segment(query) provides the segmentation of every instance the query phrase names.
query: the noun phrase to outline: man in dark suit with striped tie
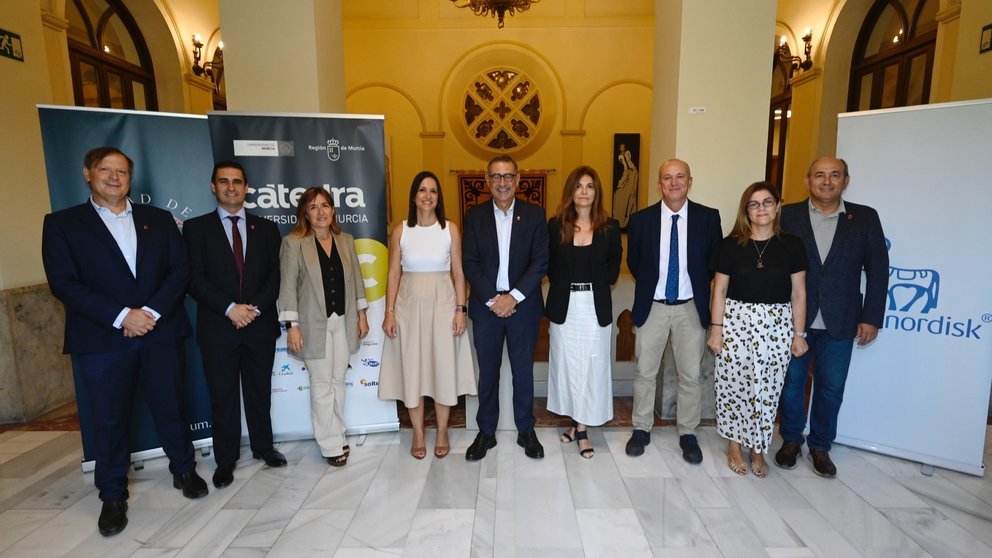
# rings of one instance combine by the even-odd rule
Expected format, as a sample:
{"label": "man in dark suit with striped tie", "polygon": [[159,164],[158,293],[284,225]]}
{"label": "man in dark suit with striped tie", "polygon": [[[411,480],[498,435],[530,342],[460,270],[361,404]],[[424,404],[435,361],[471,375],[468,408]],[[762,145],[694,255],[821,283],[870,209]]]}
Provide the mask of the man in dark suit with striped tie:
{"label": "man in dark suit with striped tie", "polygon": [[223,161],[215,164],[209,187],[219,203],[216,210],[188,221],[184,224],[184,236],[190,258],[192,277],[189,292],[197,302],[197,338],[202,354],[204,372],[210,393],[213,416],[213,447],[217,466],[212,483],[219,489],[231,484],[236,463],[240,455],[241,435],[239,384],[242,392],[251,449],[254,457],[273,467],[286,466],[286,458],[274,448],[270,414],[271,380],[276,340],[280,333],[275,305],[280,285],[279,254],[281,238],[276,224],[264,218],[246,213],[244,207],[248,186],[244,170],[237,162]]}

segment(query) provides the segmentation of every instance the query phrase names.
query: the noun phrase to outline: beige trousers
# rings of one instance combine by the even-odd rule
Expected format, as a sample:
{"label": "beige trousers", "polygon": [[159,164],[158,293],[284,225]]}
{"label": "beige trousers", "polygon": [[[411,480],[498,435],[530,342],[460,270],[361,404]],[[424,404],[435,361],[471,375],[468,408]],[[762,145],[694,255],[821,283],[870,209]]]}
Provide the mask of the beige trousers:
{"label": "beige trousers", "polygon": [[705,329],[701,326],[698,311],[691,301],[682,305],[670,306],[655,302],[643,326],[636,328],[635,354],[636,364],[632,421],[634,429],[650,432],[654,423],[654,411],[657,381],[666,345],[671,340],[678,380],[676,419],[679,435],[693,434],[700,421],[700,413],[702,390],[700,365],[705,347]]}
{"label": "beige trousers", "polygon": [[336,457],[343,453],[342,447],[346,444],[345,432],[346,426],[343,416],[343,411],[345,396],[345,380],[350,357],[344,317],[333,314],[328,318],[325,339],[325,357],[321,359],[308,359],[306,364],[310,374],[310,387],[311,417],[315,438],[324,457]]}

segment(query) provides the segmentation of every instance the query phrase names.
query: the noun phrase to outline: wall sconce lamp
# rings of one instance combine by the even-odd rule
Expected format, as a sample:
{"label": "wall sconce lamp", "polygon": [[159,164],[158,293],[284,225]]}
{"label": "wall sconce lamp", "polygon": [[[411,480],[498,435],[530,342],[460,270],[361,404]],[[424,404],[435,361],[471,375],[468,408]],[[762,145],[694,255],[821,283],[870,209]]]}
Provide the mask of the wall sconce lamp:
{"label": "wall sconce lamp", "polygon": [[213,82],[215,82],[219,71],[223,71],[223,41],[219,42],[215,50],[213,58],[211,61],[200,64],[202,53],[203,43],[199,34],[195,34],[192,41],[193,45],[193,56],[194,60],[192,68],[193,74],[199,77],[205,76]]}
{"label": "wall sconce lamp", "polygon": [[808,27],[801,38],[804,44],[804,57],[790,55],[785,35],[782,35],[779,45],[779,57],[782,62],[791,64],[790,77],[799,70],[806,71],[812,68],[811,51],[812,31]]}

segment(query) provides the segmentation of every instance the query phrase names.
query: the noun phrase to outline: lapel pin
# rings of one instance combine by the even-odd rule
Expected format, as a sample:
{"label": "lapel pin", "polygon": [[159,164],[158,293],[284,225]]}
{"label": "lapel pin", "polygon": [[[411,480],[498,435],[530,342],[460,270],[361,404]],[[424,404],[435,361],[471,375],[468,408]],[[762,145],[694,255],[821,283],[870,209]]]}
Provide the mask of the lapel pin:
{"label": "lapel pin", "polygon": [[255,226],[254,225],[250,225],[250,230],[254,230],[255,228]]}
{"label": "lapel pin", "polygon": [[847,218],[849,221],[853,220],[853,214],[849,213],[847,214]]}
{"label": "lapel pin", "polygon": [[146,231],[150,229],[149,225],[145,224],[144,226],[143,224],[143,230],[147,230]]}
{"label": "lapel pin", "polygon": [[519,215],[515,217],[515,220],[519,222],[522,219]]}

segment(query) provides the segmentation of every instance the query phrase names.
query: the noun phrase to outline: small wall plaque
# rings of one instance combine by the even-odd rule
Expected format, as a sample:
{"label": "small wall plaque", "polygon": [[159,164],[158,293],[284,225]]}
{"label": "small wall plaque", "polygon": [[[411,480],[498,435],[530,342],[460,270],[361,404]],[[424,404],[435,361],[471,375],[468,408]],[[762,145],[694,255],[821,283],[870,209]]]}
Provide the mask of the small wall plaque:
{"label": "small wall plaque", "polygon": [[982,28],[981,36],[980,41],[980,53],[992,51],[992,24],[988,24]]}

